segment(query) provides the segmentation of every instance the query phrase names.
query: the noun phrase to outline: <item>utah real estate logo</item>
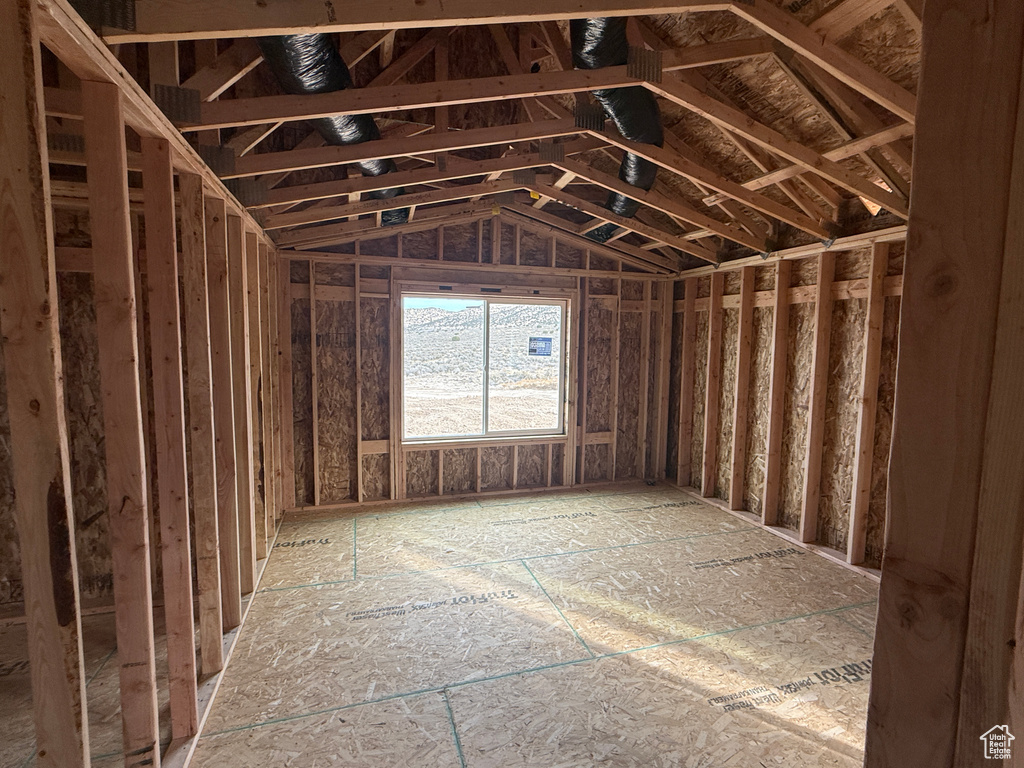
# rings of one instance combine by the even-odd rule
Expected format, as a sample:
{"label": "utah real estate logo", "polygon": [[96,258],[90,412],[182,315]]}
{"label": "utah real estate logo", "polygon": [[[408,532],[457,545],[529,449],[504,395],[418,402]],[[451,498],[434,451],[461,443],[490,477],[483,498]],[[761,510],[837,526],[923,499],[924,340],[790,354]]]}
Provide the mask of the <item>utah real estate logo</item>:
{"label": "utah real estate logo", "polygon": [[1007,725],[996,725],[979,738],[984,742],[984,755],[985,759],[1005,760],[1011,758],[1011,742],[1016,738],[1010,733]]}

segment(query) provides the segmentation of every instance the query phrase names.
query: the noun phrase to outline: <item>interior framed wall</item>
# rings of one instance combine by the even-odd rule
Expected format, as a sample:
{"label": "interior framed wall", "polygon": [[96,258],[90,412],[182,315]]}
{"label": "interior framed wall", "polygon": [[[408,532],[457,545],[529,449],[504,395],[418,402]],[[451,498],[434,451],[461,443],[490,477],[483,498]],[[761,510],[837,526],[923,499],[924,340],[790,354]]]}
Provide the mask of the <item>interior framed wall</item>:
{"label": "interior framed wall", "polygon": [[888,463],[892,429],[905,245],[901,233],[880,233],[874,242],[858,241],[819,253],[697,274],[675,282],[667,475],[670,480],[835,560],[865,568],[877,578],[884,548]]}
{"label": "interior framed wall", "polygon": [[[590,251],[545,231],[494,217],[352,243],[349,253],[297,253],[288,261],[289,289],[288,333],[291,409],[291,453],[283,462],[295,464],[295,508],[324,508],[407,499],[520,492],[664,476],[665,414],[668,408],[671,284],[664,276],[634,270],[602,253],[599,245]],[[568,301],[567,429],[560,435],[503,437],[401,444],[400,296],[406,290],[562,299]]]}

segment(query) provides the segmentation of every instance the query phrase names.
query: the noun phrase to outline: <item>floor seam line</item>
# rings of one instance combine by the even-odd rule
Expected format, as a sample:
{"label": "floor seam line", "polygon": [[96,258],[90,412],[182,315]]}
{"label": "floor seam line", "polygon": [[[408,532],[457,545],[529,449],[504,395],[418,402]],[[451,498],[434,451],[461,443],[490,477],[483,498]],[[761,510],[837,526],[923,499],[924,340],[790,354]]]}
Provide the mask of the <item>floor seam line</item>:
{"label": "floor seam line", "polygon": [[442,690],[442,694],[446,708],[452,736],[454,741],[461,768],[466,768],[466,763],[452,709],[449,695],[447,687]]}
{"label": "floor seam line", "polygon": [[454,688],[459,688],[481,683],[491,682],[516,676],[531,674],[608,659],[615,658],[657,648],[672,646],[789,622],[821,615],[835,614],[844,611],[877,604],[877,599],[797,615],[751,625],[742,626],[625,650],[513,671],[487,677],[459,681],[417,690],[310,712],[286,716],[258,723],[245,724],[203,734],[203,738],[251,730],[263,727],[337,712],[364,706],[435,693]]}
{"label": "floor seam line", "polygon": [[460,569],[498,565],[519,562],[525,560],[534,560],[623,549],[641,546],[670,543],[761,530],[757,527],[752,526],[726,531],[722,531],[638,542],[619,545],[537,555],[528,555],[500,560],[456,565],[430,570],[414,571],[377,575],[365,575],[361,577],[278,587],[269,587],[259,592],[273,592],[350,583],[357,580],[382,580],[407,576],[431,574]]}
{"label": "floor seam line", "polygon": [[571,631],[578,641],[592,658],[596,657],[592,650],[579,634],[575,627],[566,617],[560,608],[553,600],[530,567],[524,560],[519,561],[527,571],[548,600]]}

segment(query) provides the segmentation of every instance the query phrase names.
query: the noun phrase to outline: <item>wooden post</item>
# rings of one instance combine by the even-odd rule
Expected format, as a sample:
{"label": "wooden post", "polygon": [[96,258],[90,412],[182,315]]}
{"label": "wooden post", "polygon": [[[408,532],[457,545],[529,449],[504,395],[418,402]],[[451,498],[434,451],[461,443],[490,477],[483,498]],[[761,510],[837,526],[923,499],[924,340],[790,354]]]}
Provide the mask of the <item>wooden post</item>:
{"label": "wooden post", "polygon": [[871,269],[868,285],[867,309],[865,322],[861,385],[855,443],[847,554],[847,562],[858,564],[864,561],[866,541],[866,526],[870,497],[878,391],[884,307],[883,284],[887,269],[889,249],[888,244],[877,243],[873,246]]}
{"label": "wooden post", "polygon": [[280,393],[280,410],[282,461],[282,510],[296,505],[294,450],[292,362],[292,345],[290,260],[280,259],[278,265],[277,299],[279,303],[278,316],[278,343],[280,351],[279,376]]}
{"label": "wooden post", "polygon": [[655,478],[661,480],[665,479],[667,472],[668,426],[671,353],[671,342],[673,307],[673,283],[665,282],[659,285],[661,309],[660,314],[661,320],[657,377],[658,404],[657,409],[657,434],[655,450],[652,454],[655,465]]}
{"label": "wooden post", "polygon": [[[621,286],[621,278],[615,278],[616,291],[613,308],[613,335],[611,347],[612,353],[611,364],[612,368],[611,385],[611,412],[610,416],[612,440],[609,444],[610,456],[610,475],[608,479],[614,481],[616,477],[617,457],[619,397],[620,358]],[[517,225],[517,244],[519,241],[519,229]],[[517,265],[519,260],[517,251]]]}
{"label": "wooden post", "polygon": [[195,534],[199,600],[200,647],[202,659],[202,674],[206,677],[223,669],[222,631],[223,625],[221,601],[215,448],[209,316],[207,291],[205,225],[202,178],[184,172],[179,178],[188,370],[188,387]]}
{"label": "wooden post", "polygon": [[696,302],[697,278],[689,278],[685,281],[682,337],[681,344],[679,424],[677,472],[677,485],[688,488],[692,483],[692,446],[693,402],[695,374],[696,322]]}
{"label": "wooden post", "polygon": [[583,308],[581,283],[583,278],[577,277],[575,290],[567,309],[567,314],[571,312],[571,319],[565,318],[569,325],[569,331],[566,337],[569,344],[566,367],[566,396],[567,400],[566,419],[566,429],[567,439],[563,448],[562,475],[559,485],[570,486],[575,483],[577,474],[577,457],[578,421],[581,402],[578,398],[579,386],[582,375],[580,368],[581,350],[585,334],[581,321]]}
{"label": "wooden post", "polygon": [[207,257],[207,283],[210,320],[211,378],[214,407],[217,495],[223,627],[226,632],[241,624],[240,544],[237,499],[238,493],[235,469],[235,433],[231,355],[231,315],[229,303],[227,228],[226,206],[222,198],[205,198],[205,214]]}
{"label": "wooden post", "polygon": [[235,431],[235,462],[239,540],[240,546],[240,587],[243,594],[251,592],[255,588],[256,568],[255,486],[253,472],[252,394],[250,376],[250,328],[247,297],[247,272],[245,263],[244,226],[241,218],[229,214],[227,228],[228,262],[228,288],[231,317],[231,339],[232,401]]}
{"label": "wooden post", "polygon": [[260,402],[262,413],[263,446],[261,454],[262,459],[263,493],[268,537],[272,538],[278,518],[278,513],[275,502],[273,433],[271,412],[274,400],[274,387],[270,371],[270,340],[271,334],[269,284],[269,268],[268,247],[261,241],[258,246],[259,264],[260,341],[261,353],[260,382]]}
{"label": "wooden post", "polygon": [[149,538],[149,510],[147,506],[147,480],[138,363],[137,307],[135,294],[134,263],[128,200],[128,174],[121,92],[115,83],[82,82],[82,99],[94,263],[93,272],[107,472],[107,498],[110,523],[120,687],[125,752],[160,764]]}
{"label": "wooden post", "polygon": [[[587,432],[588,388],[588,361],[589,345],[587,341],[587,324],[589,316],[589,278],[579,278],[582,285],[582,293],[580,303],[580,338],[581,352],[580,357],[579,390],[580,394],[577,408],[579,415],[579,455],[576,471],[576,483],[586,483],[586,454]],[[586,260],[589,264],[589,250]]]}
{"label": "wooden post", "polygon": [[648,385],[650,365],[651,335],[650,329],[651,311],[651,281],[644,281],[642,288],[643,292],[643,310],[641,314],[641,368],[639,378],[640,388],[638,408],[636,472],[638,477],[645,477],[646,466],[647,426],[650,394]]}
{"label": "wooden post", "polygon": [[[362,436],[362,397],[361,334],[360,267],[358,263],[354,267],[354,334],[355,356],[355,426],[356,448],[356,466],[357,478],[356,501],[362,504],[364,496]],[[441,228],[438,232],[439,242],[441,235]]]}
{"label": "wooden post", "polygon": [[738,352],[736,365],[731,480],[729,498],[730,509],[741,510],[743,506],[744,476],[746,459],[747,411],[751,363],[754,297],[754,267],[742,268],[738,331]]}
{"label": "wooden post", "polygon": [[159,514],[165,623],[167,638],[169,696],[173,739],[187,739],[198,732],[196,652],[194,633],[191,551],[181,347],[178,262],[175,223],[172,158],[169,144],[166,139],[144,137],[142,141],[145,218],[147,238],[148,298],[155,421],[158,426],[155,447],[159,497]]}
{"label": "wooden post", "polygon": [[[269,249],[268,255],[269,304],[270,328],[270,372],[273,398],[270,411],[273,431],[274,481],[274,503],[278,520],[282,517],[285,499],[284,488],[284,447],[282,438],[283,399],[280,334],[280,288],[277,252]],[[290,380],[287,386],[290,393]]]}
{"label": "wooden post", "polygon": [[261,363],[258,246],[257,234],[246,231],[245,240],[246,284],[249,325],[249,370],[251,399],[252,465],[254,488],[256,556],[258,560],[266,558],[268,553],[268,533],[265,503],[264,479],[261,474],[261,442],[263,438],[259,404]]}
{"label": "wooden post", "polygon": [[[1024,4],[998,0],[982,9],[967,0],[927,0],[923,21],[924,50],[914,151],[913,208],[910,218],[901,312],[900,345],[888,485],[888,517],[867,728],[866,765],[941,768],[984,764],[982,736],[995,725],[1007,725],[1020,742],[1022,721],[1021,547],[1024,534],[1021,396],[1024,240],[1024,100],[1020,99],[1024,50]],[[1013,759],[1003,764],[1019,764],[1021,748],[1012,742]]]}
{"label": "wooden post", "polygon": [[0,60],[5,97],[0,118],[0,327],[5,365],[15,501],[25,605],[36,742],[35,764],[41,768],[80,768],[89,764],[89,743],[69,453],[60,348],[51,203],[39,39],[29,0],[0,3],[0,41],[6,54]]}
{"label": "wooden post", "polygon": [[707,362],[703,468],[701,492],[705,498],[713,496],[717,466],[718,431],[721,375],[721,364],[723,320],[722,300],[724,288],[724,273],[719,271],[711,275],[711,289],[709,305],[709,328]]}
{"label": "wooden post", "polygon": [[765,526],[777,525],[781,472],[781,458],[786,388],[789,320],[789,291],[791,280],[791,261],[778,261],[776,268],[776,283],[773,306],[773,336],[770,367],[769,405],[764,492],[762,507],[762,521]]}
{"label": "wooden post", "polygon": [[802,505],[798,532],[801,542],[812,542],[817,540],[818,509],[820,497],[820,485],[822,450],[824,431],[832,309],[833,304],[831,289],[835,268],[835,254],[826,252],[818,256],[818,276],[815,294],[815,310],[814,343],[808,399],[808,422],[804,466],[804,481]]}
{"label": "wooden post", "polygon": [[402,415],[401,344],[402,322],[402,299],[395,281],[393,269],[389,277],[389,313],[390,333],[389,376],[390,440],[389,444],[390,456],[390,499],[395,500],[404,497],[404,488],[401,471],[404,464],[404,453],[401,449],[402,439]]}

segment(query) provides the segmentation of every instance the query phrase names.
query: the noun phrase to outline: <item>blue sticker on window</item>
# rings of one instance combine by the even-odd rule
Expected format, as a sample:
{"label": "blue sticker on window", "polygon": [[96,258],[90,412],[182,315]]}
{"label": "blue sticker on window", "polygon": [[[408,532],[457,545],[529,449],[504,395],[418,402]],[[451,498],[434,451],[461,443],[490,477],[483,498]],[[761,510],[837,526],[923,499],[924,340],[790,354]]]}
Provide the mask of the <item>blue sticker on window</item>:
{"label": "blue sticker on window", "polygon": [[548,337],[529,337],[529,349],[528,354],[531,356],[552,356],[552,338]]}

